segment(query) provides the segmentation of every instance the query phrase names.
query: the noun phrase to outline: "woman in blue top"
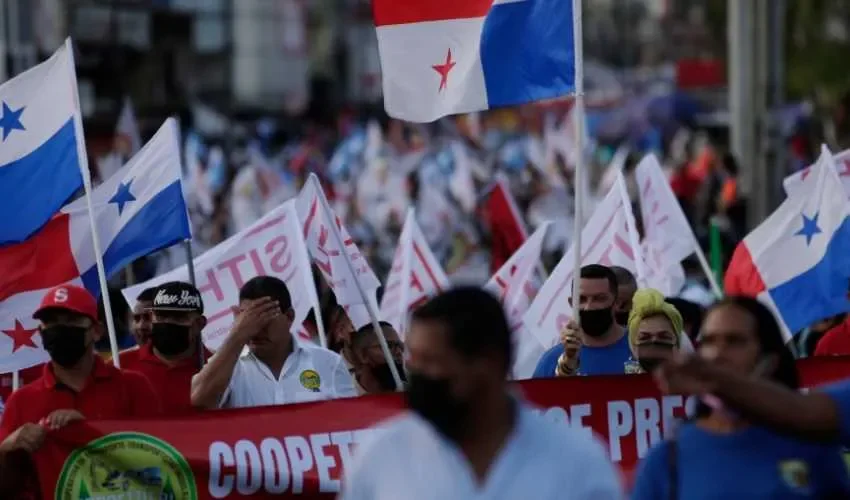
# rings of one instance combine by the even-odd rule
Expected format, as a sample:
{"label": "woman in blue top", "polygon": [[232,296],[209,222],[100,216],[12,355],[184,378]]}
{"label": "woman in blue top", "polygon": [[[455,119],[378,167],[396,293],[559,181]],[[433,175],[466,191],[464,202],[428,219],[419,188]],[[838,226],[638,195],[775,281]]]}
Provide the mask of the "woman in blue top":
{"label": "woman in blue top", "polygon": [[[699,403],[695,417],[681,426],[676,437],[653,448],[640,466],[632,496],[633,500],[663,500],[680,498],[689,500],[742,498],[751,499],[844,498],[850,496],[850,480],[838,446],[802,442],[754,425],[742,417],[728,410],[711,398],[704,397],[713,404]],[[769,378],[791,389],[798,389],[799,383],[793,357],[785,346],[780,329],[772,313],[756,299],[733,297],[721,301],[709,311],[703,323],[697,355],[705,361],[744,375]]]}

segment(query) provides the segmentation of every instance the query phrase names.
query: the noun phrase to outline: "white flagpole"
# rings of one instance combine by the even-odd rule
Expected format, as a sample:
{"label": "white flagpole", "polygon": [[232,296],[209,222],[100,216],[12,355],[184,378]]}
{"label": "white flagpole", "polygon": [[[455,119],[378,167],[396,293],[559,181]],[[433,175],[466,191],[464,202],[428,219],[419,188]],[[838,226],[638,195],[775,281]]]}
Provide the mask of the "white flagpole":
{"label": "white flagpole", "polygon": [[405,245],[402,249],[402,274],[399,306],[401,313],[401,320],[399,326],[401,336],[405,335],[409,310],[411,266],[413,243],[412,227],[409,227],[414,218],[414,208],[410,207],[405,220],[405,226],[402,231],[402,237],[406,228],[408,231],[407,235],[409,242],[400,237],[399,243]]}
{"label": "white flagpole", "polygon": [[[295,234],[298,255],[297,260],[299,265],[304,264],[307,268],[311,270],[311,283],[307,290],[307,292],[311,301],[321,346],[327,349],[327,337],[324,323],[322,318],[321,307],[314,279],[312,279],[312,267],[310,266],[309,251],[305,242],[303,233],[299,229]],[[290,203],[291,207],[289,216],[294,218],[295,221],[299,221],[297,212],[294,203]]]}
{"label": "white flagpole", "polygon": [[13,392],[17,390],[21,387],[20,374],[19,370],[14,370],[12,373],[12,388]]}
{"label": "white flagpole", "polygon": [[94,214],[93,204],[91,194],[92,189],[88,158],[84,140],[84,134],[75,69],[75,61],[72,43],[70,37],[65,40],[65,44],[70,64],[70,82],[73,87],[73,93],[76,103],[76,110],[74,116],[76,143],[79,165],[83,181],[85,198],[90,222],[92,241],[101,295],[103,301],[105,318],[108,332],[113,363],[115,367],[120,368],[120,364],[117,340],[111,304],[99,236]]}
{"label": "white flagpole", "polygon": [[[379,323],[375,300],[368,297],[360,282],[357,278],[357,273],[352,264],[347,254],[345,254],[343,259],[351,274],[354,278],[357,289],[370,317],[371,322],[395,383],[398,391],[403,390],[403,385],[382,329]],[[323,211],[331,217],[331,226],[330,231],[337,245],[341,252],[347,252],[346,248],[338,227],[334,222],[333,213],[325,197],[321,187],[315,177],[311,175],[310,181],[314,183],[314,189],[317,189],[316,195],[322,204]]]}
{"label": "white flagpole", "polygon": [[580,286],[580,271],[582,263],[582,250],[581,235],[583,228],[583,212],[584,202],[583,177],[585,173],[584,136],[585,119],[583,81],[582,0],[573,0],[573,8],[574,51],[575,79],[575,100],[574,104],[577,121],[575,128],[575,141],[579,153],[577,156],[574,177],[574,233],[573,237],[574,259],[573,284],[573,318],[576,323],[580,324],[579,306]]}

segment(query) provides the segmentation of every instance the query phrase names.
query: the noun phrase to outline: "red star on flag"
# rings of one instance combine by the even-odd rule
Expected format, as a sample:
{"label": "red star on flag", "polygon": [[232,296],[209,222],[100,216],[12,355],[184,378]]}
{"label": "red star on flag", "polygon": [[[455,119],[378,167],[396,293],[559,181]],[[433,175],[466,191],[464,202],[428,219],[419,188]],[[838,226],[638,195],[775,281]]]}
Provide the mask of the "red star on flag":
{"label": "red star on flag", "polygon": [[16,319],[14,329],[8,330],[3,330],[1,331],[13,340],[12,354],[22,347],[27,347],[38,348],[31,338],[38,332],[38,328],[32,329],[28,329],[24,328],[20,321]]}
{"label": "red star on flag", "polygon": [[433,69],[440,74],[441,78],[439,89],[440,92],[447,88],[448,79],[450,71],[456,66],[456,62],[452,60],[452,56],[451,49],[448,49],[446,60],[443,64],[435,65],[432,66]]}

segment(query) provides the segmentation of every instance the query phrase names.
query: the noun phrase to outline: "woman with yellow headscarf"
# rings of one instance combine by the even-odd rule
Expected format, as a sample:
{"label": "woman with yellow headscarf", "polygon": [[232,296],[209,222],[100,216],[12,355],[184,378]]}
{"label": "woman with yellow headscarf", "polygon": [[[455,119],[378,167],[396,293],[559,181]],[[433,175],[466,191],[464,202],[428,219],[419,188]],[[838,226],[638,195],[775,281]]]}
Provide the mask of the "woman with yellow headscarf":
{"label": "woman with yellow headscarf", "polygon": [[682,316],[674,306],[666,302],[664,297],[658,290],[647,288],[640,289],[634,294],[632,307],[628,320],[629,342],[633,357],[639,366],[633,373],[643,373],[650,372],[673,352],[681,347],[683,324]]}

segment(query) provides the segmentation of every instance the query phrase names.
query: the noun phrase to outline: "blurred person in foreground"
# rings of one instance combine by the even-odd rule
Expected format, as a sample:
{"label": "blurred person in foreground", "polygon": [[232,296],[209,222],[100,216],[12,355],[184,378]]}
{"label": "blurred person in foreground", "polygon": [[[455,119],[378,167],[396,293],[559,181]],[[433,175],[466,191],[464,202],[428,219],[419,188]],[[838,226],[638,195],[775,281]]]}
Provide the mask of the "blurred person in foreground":
{"label": "blurred person in foreground", "polygon": [[[149,341],[134,351],[135,355],[131,358],[120,357],[122,368],[143,374],[151,383],[160,396],[164,414],[170,416],[188,414],[194,411],[190,398],[192,377],[199,371],[201,365],[198,350],[202,348],[201,333],[206,324],[206,319],[203,314],[204,308],[201,293],[195,286],[186,282],[175,281],[165,283],[155,288],[153,300],[148,310],[151,315],[151,332]],[[204,355],[207,359],[211,355],[204,349]]]}
{"label": "blurred person in foreground", "polygon": [[[632,355],[626,330],[615,321],[615,314],[618,303],[619,286],[614,272],[608,267],[596,264],[583,266],[580,271],[579,302],[580,328],[571,319],[561,333],[561,343],[542,354],[532,378],[545,378],[584,375],[610,375],[626,373]],[[570,306],[574,299],[570,298]]]}
{"label": "blurred person in foreground", "polygon": [[[389,365],[384,355],[374,328],[371,324],[366,324],[351,336],[351,351],[353,366],[353,373],[359,394],[369,394],[396,391],[396,386]],[[379,325],[385,337],[393,358],[394,363],[403,382],[405,381],[405,375],[403,361],[404,345],[394,327],[389,322],[381,321]]]}
{"label": "blurred person in foreground", "polygon": [[664,297],[657,289],[639,289],[633,296],[633,303],[628,323],[628,332],[630,347],[635,359],[634,366],[629,373],[650,373],[664,360],[669,358],[672,353],[680,348],[683,332],[683,318],[674,306],[665,301]]}
{"label": "blurred person in foreground", "polygon": [[[838,446],[811,444],[777,434],[720,405],[708,404],[710,397],[698,403],[695,417],[678,428],[676,437],[654,447],[640,465],[632,495],[633,500],[722,498],[773,499],[796,498],[846,498],[850,491],[850,478]],[[786,346],[779,325],[770,310],[755,299],[743,297],[730,297],[713,306],[705,318],[696,355],[707,363],[720,366],[743,377],[768,379],[791,390],[799,390],[799,380],[793,356]]]}
{"label": "blurred person in foreground", "polygon": [[730,410],[738,413],[755,423],[797,438],[821,442],[837,442],[850,448],[850,379],[801,393],[769,380],[753,377],[713,364],[693,355],[678,354],[662,364],[655,372],[655,377],[660,387],[664,392],[676,394],[696,394],[718,400]]}
{"label": "blurred person in foreground", "polygon": [[[245,283],[240,290],[238,308],[235,312],[236,319],[227,338],[215,354],[197,375],[193,377],[191,385],[191,402],[196,408],[240,408],[325,400],[357,395],[352,378],[342,357],[332,351],[302,340],[291,332],[294,315],[290,294],[285,283],[276,277],[258,276]],[[246,344],[249,352],[242,354]]]}
{"label": "blurred person in foreground", "polygon": [[346,470],[340,500],[466,499],[484,495],[491,499],[584,499],[605,500],[622,498],[618,474],[602,446],[590,433],[550,421],[509,391],[506,379],[512,364],[511,331],[499,300],[480,288],[465,287],[454,289],[437,296],[415,311],[407,338],[409,372],[406,396],[410,412],[387,422],[356,450],[352,466]]}
{"label": "blurred person in foreground", "polygon": [[155,416],[160,413],[160,402],[149,382],[140,374],[122,371],[107,363],[95,353],[94,344],[104,333],[97,319],[97,304],[95,298],[84,288],[68,284],[55,287],[47,292],[33,315],[40,323],[39,329],[44,348],[50,356],[50,362],[44,365],[42,376],[10,395],[0,422],[0,480],[0,498],[20,499],[39,498],[37,478],[29,457],[41,447],[48,433],[84,419],[116,419]]}

